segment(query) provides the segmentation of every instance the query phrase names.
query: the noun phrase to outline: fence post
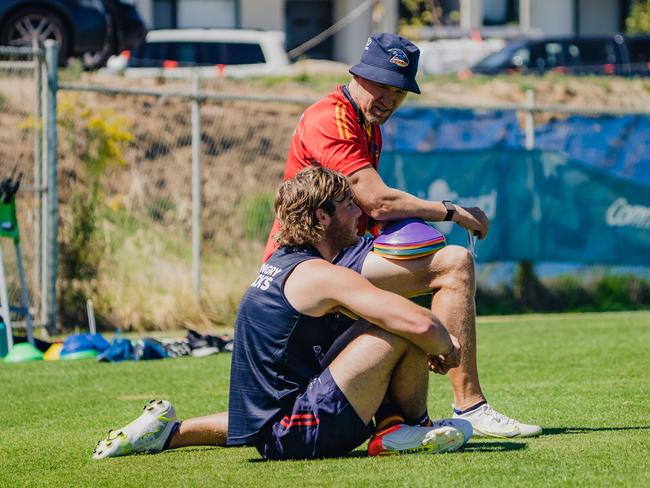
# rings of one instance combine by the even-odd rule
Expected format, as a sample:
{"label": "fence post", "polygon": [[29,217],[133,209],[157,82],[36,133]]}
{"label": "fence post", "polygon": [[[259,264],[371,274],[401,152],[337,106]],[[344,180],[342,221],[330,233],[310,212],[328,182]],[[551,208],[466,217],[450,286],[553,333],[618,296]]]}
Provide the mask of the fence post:
{"label": "fence post", "polygon": [[526,102],[527,108],[525,120],[525,148],[528,150],[533,150],[535,146],[535,128],[534,113],[533,109],[535,108],[535,93],[533,89],[528,89],[526,92]]}
{"label": "fence post", "polygon": [[[42,287],[43,261],[42,256],[43,204],[43,184],[42,169],[43,141],[42,80],[42,71],[43,55],[36,39],[34,39],[32,56],[34,64],[34,161],[33,169],[34,175],[35,201],[36,199],[34,226],[34,262],[32,291],[39,290],[38,296],[40,301],[39,309],[42,315],[42,306],[44,291]],[[42,324],[45,318],[41,315],[37,321]]]}
{"label": "fence post", "polygon": [[[47,198],[48,190],[48,148],[47,144],[48,104],[48,71],[46,62],[45,51],[40,58],[41,68],[41,90],[40,94],[42,111],[41,121],[41,146],[42,150],[40,159],[41,167],[40,171],[42,186],[42,191],[40,194],[40,218],[41,228],[40,235],[41,239],[40,254],[41,265],[40,266],[40,313],[39,320],[40,324],[48,326],[48,298],[47,294],[48,284],[48,271],[48,231],[49,227],[48,220],[48,202]],[[48,332],[55,332],[49,327],[47,327]]]}
{"label": "fence post", "polygon": [[200,303],[201,287],[201,165],[200,161],[201,143],[200,106],[199,98],[200,90],[200,79],[198,69],[194,69],[192,73],[192,146],[192,252],[192,281],[194,296],[197,304]]}
{"label": "fence post", "polygon": [[45,44],[46,52],[47,74],[46,106],[47,110],[46,130],[47,138],[47,180],[48,192],[47,199],[48,203],[47,228],[47,287],[46,291],[48,308],[47,327],[50,333],[55,333],[57,322],[57,301],[56,292],[58,249],[58,193],[57,170],[57,100],[58,80],[57,76],[58,62],[58,48],[54,40],[46,40]]}

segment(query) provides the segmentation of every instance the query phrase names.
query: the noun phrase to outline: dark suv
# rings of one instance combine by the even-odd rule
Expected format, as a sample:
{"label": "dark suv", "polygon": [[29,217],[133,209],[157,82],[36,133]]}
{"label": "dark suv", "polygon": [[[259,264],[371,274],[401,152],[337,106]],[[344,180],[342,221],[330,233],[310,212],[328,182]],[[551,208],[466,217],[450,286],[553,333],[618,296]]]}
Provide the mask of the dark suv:
{"label": "dark suv", "polygon": [[86,52],[83,57],[84,65],[91,68],[100,67],[104,65],[109,57],[120,52],[133,49],[139,45],[144,39],[146,34],[146,30],[143,22],[135,6],[135,0],[102,0],[106,9],[107,19],[107,33],[102,50]]}
{"label": "dark suv", "polygon": [[0,45],[23,47],[31,47],[34,38],[42,45],[46,39],[55,39],[59,47],[59,58],[62,65],[72,56],[80,56],[87,68],[95,68],[103,65],[109,56],[123,50],[133,48],[143,40],[145,33],[144,24],[134,5],[134,0],[1,0],[0,5]]}
{"label": "dark suv", "polygon": [[633,75],[650,76],[650,36],[626,36],[617,34],[610,36],[571,37],[548,37],[512,41],[503,49],[486,57],[471,68],[471,73],[489,75],[507,73],[543,74],[548,71],[577,75],[590,74],[629,76]]}

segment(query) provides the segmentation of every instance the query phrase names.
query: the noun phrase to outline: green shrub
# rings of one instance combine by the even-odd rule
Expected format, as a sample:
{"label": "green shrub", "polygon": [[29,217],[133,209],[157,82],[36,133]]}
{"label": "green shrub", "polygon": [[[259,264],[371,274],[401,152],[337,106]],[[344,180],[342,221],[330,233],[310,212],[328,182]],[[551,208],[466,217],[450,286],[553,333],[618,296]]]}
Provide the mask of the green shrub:
{"label": "green shrub", "polygon": [[[86,299],[97,297],[97,277],[104,245],[97,235],[98,214],[103,203],[100,181],[108,166],[124,164],[123,147],[134,138],[129,131],[129,125],[125,118],[115,115],[113,111],[104,109],[95,111],[83,106],[73,97],[63,98],[59,108],[59,125],[70,154],[76,154],[80,162],[76,185],[72,187],[69,197],[67,211],[62,211],[63,222],[59,250],[59,319],[64,327],[74,327],[86,322]],[[95,309],[101,317],[101,309]]]}
{"label": "green shrub", "polygon": [[517,270],[512,288],[505,285],[495,289],[479,286],[476,295],[477,313],[481,315],[504,314],[513,314],[525,312],[595,312],[650,309],[650,281],[633,275],[607,274],[582,280],[575,275],[563,275],[541,281],[535,276],[534,269],[530,263],[521,263]]}
{"label": "green shrub", "polygon": [[631,8],[629,16],[627,17],[626,22],[627,33],[632,34],[641,34],[650,32],[650,1],[647,0],[643,1],[635,0]]}

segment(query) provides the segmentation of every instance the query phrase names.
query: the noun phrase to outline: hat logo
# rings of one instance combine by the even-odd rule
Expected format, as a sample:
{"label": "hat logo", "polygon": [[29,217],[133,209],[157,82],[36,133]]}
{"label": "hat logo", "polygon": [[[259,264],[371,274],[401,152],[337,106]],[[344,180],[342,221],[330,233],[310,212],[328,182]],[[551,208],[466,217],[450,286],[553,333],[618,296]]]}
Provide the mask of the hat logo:
{"label": "hat logo", "polygon": [[370,37],[369,36],[365,45],[364,50],[368,50],[368,49],[372,42],[372,38]]}
{"label": "hat logo", "polygon": [[389,61],[394,64],[398,65],[400,67],[407,67],[409,64],[409,60],[406,54],[402,50],[395,48],[387,50],[393,55]]}

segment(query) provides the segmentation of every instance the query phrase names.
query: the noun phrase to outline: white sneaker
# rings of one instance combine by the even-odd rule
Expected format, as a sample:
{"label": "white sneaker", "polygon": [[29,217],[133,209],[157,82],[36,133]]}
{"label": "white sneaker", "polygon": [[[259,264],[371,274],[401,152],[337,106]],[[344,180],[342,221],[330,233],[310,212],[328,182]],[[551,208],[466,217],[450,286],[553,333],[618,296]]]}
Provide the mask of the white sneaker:
{"label": "white sneaker", "polygon": [[455,451],[461,448],[472,437],[472,428],[469,421],[446,419],[434,422],[432,427],[412,426],[400,424],[389,427],[374,435],[368,446],[368,454],[371,456],[405,454],[426,453],[430,454]]}
{"label": "white sneaker", "polygon": [[494,410],[486,403],[478,408],[469,412],[461,414],[453,413],[453,419],[463,419],[469,421],[472,425],[475,437],[497,437],[501,438],[526,437],[539,435],[542,431],[541,426],[521,423]]}
{"label": "white sneaker", "polygon": [[166,400],[152,400],[143,408],[144,412],[135,420],[119,430],[110,430],[106,438],[99,441],[93,453],[93,459],[100,459],[131,454],[138,452],[156,453],[162,450],[167,439],[174,426],[179,423],[176,417],[175,408]]}

